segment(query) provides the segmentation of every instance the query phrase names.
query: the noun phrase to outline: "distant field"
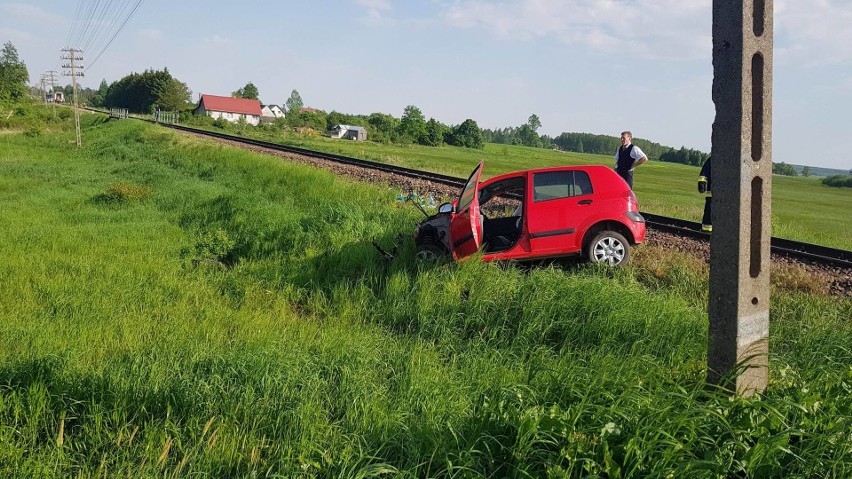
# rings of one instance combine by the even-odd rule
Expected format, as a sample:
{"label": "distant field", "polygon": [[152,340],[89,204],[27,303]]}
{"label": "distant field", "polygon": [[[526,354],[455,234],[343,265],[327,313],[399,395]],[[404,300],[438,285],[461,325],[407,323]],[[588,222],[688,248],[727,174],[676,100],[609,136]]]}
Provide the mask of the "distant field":
{"label": "distant field", "polygon": [[[601,164],[610,165],[614,162],[610,156],[562,152],[511,145],[486,144],[483,151],[447,146],[433,148],[416,145],[408,146],[383,145],[371,142],[356,142],[293,134],[280,135],[262,134],[255,132],[252,136],[305,148],[464,177],[482,160],[486,160],[485,177],[521,169],[570,164]],[[827,187],[819,183],[819,178],[787,177],[775,175],[773,179],[772,232],[774,236],[852,250],[852,236],[848,232],[852,221],[852,189]],[[642,211],[700,222],[705,199],[695,190],[699,168],[678,164],[652,161],[637,169],[634,186]]]}
{"label": "distant field", "polygon": [[[0,478],[94,477],[543,478],[592,477],[851,477],[852,375],[852,299],[829,297],[796,269],[773,269],[769,388],[761,398],[735,398],[707,387],[704,381],[707,335],[707,265],[689,255],[645,245],[636,249],[630,266],[615,271],[588,265],[558,265],[524,268],[473,261],[435,264],[415,261],[410,234],[421,214],[395,202],[395,193],[381,186],[345,181],[327,172],[130,121],[104,122],[86,115],[83,149],[73,146],[73,132],[42,136],[0,135],[0,258]],[[398,241],[399,256],[387,261],[372,246],[373,239],[388,248]]]}

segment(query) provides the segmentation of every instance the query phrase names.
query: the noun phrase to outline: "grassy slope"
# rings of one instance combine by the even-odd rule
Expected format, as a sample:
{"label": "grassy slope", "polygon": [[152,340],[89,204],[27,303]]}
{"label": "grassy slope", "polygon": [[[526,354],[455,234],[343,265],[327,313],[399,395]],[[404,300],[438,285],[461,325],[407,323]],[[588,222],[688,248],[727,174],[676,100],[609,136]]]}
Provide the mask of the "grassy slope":
{"label": "grassy slope", "polygon": [[[396,261],[382,262],[368,241],[374,238],[388,246],[398,234],[409,235],[418,213],[393,207],[394,192],[337,180],[331,174],[177,136],[126,120],[88,127],[86,147],[78,153],[64,136],[31,139],[11,134],[0,139],[0,203],[7,226],[0,231],[0,282],[0,474],[11,477],[124,476],[274,476],[363,477],[396,470],[402,477],[560,477],[592,474],[693,477],[697,475],[848,475],[852,415],[850,355],[852,301],[779,293],[773,297],[772,386],[764,401],[732,400],[704,389],[701,381],[706,337],[706,279],[677,254],[654,259],[657,269],[610,271],[587,268],[521,270],[476,262],[427,266],[414,263],[409,241]],[[143,200],[108,200],[110,184],[144,185],[151,193]]]}
{"label": "grassy slope", "polygon": [[[526,168],[572,164],[613,164],[612,158],[604,155],[568,153],[511,145],[486,144],[482,151],[446,146],[438,148],[411,146],[382,145],[370,142],[353,142],[291,134],[286,134],[283,142],[301,147],[465,177],[480,160],[486,160],[486,177]],[[847,231],[852,221],[852,211],[848,206],[852,200],[852,189],[827,187],[819,183],[819,178],[808,178],[773,176],[773,235],[852,251],[852,238]],[[703,196],[696,192],[697,167],[661,162],[650,162],[636,170],[635,189],[643,211],[697,221],[701,219],[704,203]],[[256,135],[270,141],[282,141],[281,137],[267,132]]]}

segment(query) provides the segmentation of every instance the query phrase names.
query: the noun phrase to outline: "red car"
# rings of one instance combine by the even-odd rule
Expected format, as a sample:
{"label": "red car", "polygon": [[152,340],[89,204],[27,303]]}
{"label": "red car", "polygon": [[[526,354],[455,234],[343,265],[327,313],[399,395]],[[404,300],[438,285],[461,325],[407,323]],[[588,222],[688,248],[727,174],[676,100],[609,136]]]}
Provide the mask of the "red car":
{"label": "red car", "polygon": [[479,183],[483,165],[482,161],[473,171],[457,199],[441,205],[436,213],[419,224],[414,234],[418,257],[433,259],[447,254],[458,260],[481,250],[484,260],[533,260],[580,254],[593,262],[604,262],[614,267],[628,262],[631,246],[644,242],[646,230],[645,221],[639,212],[637,198],[626,183],[610,168],[603,166],[567,166],[520,171],[501,175]]}

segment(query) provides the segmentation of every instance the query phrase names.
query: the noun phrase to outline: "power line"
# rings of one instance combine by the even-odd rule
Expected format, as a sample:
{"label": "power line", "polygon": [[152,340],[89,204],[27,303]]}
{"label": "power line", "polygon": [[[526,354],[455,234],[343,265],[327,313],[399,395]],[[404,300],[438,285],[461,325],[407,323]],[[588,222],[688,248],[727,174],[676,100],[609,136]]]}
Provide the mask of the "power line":
{"label": "power line", "polygon": [[91,68],[111,44],[116,37],[121,32],[128,22],[138,9],[141,4],[142,4],[143,0],[137,0],[132,10],[118,29],[112,36],[105,46],[96,55],[93,61],[89,64],[89,68]]}
{"label": "power line", "polygon": [[74,33],[76,25],[78,24],[80,17],[82,8],[81,7],[83,2],[79,2],[75,11],[74,20],[73,20],[71,29],[70,29],[66,40],[65,45],[71,45],[71,39]]}
{"label": "power line", "polygon": [[82,18],[86,19],[81,25],[80,29],[78,29],[78,33],[76,37],[72,39],[73,41],[72,45],[79,45],[89,30],[91,26],[94,15],[94,11],[96,4],[95,2],[89,2],[89,7],[85,11]]}
{"label": "power line", "polygon": [[140,7],[144,0],[80,0],[77,6],[73,23],[69,33],[66,48],[74,48],[79,51],[84,50],[90,52],[92,60],[88,66],[92,67],[109,47]]}
{"label": "power line", "polygon": [[117,25],[118,25],[122,18],[125,18],[129,10],[130,4],[130,0],[125,0],[121,3],[115,2],[111,3],[109,8],[104,8],[98,21],[101,26],[86,42],[85,48],[89,51],[96,52],[101,50]]}

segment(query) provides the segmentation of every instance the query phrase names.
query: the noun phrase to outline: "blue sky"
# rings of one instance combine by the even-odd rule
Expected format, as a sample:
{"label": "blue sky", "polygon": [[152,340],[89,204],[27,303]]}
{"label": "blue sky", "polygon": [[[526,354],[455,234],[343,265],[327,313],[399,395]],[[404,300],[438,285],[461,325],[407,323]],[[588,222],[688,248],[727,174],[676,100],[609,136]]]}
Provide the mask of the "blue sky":
{"label": "blue sky", "polygon": [[[553,136],[569,131],[614,135],[627,128],[639,137],[676,147],[683,146],[709,151],[714,108],[711,98],[711,0],[444,0],[182,1],[144,0],[136,13],[94,64],[89,63],[100,50],[84,52],[86,71],[82,84],[96,89],[102,78],[112,82],[132,72],[166,68],[194,92],[227,95],[251,81],[259,88],[261,102],[282,104],[295,88],[307,106],[356,114],[383,112],[399,117],[407,104],[419,107],[425,115],[451,125],[472,117],[483,129],[522,125],[534,112],[543,122],[539,132]],[[775,0],[773,161],[846,169],[852,168],[852,155],[843,147],[852,120],[852,0]],[[0,42],[12,41],[29,70],[32,84],[47,70],[59,70],[60,50],[83,22],[75,20],[78,6],[97,3],[92,1],[34,1],[0,2]],[[116,31],[106,20],[92,25],[93,33]]]}

